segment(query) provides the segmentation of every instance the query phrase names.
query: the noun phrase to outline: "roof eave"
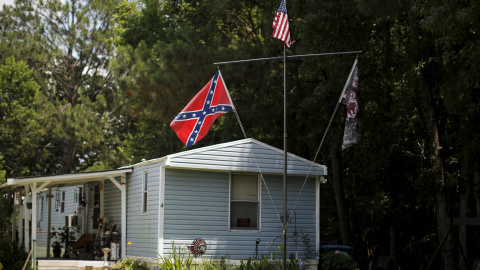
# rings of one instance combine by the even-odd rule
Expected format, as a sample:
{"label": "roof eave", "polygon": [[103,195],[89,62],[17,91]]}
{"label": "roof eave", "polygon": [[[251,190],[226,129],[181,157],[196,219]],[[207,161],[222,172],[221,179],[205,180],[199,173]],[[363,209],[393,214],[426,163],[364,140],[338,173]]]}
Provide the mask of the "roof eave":
{"label": "roof eave", "polygon": [[132,172],[132,168],[127,168],[123,169],[113,170],[108,171],[94,172],[67,174],[57,175],[43,176],[23,178],[17,178],[19,179],[11,178],[7,179],[6,183],[2,184],[0,188],[4,188],[8,187],[12,188],[17,186],[21,186],[33,183],[53,182],[56,183],[67,183],[71,181],[78,182],[85,182],[96,181],[100,179],[107,179],[110,177],[115,177],[120,176],[127,173]]}

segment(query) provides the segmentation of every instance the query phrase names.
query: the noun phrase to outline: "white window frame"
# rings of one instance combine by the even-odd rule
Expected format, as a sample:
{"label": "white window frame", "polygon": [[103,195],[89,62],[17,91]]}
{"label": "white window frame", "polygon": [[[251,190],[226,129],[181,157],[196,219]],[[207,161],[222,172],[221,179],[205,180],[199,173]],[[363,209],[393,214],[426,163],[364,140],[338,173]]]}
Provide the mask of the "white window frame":
{"label": "white window frame", "polygon": [[[257,232],[261,231],[261,201],[262,203],[261,194],[261,186],[260,175],[256,174],[240,173],[230,173],[229,186],[229,204],[228,227],[229,231],[238,231],[253,232]],[[232,202],[236,202],[232,199],[232,181],[233,175],[250,175],[257,176],[257,202],[256,200],[257,206],[257,227],[247,228],[234,227],[231,223],[232,207]]]}
{"label": "white window frame", "polygon": [[60,210],[60,205],[61,191],[57,189],[55,192],[55,208],[58,213]]}
{"label": "white window frame", "polygon": [[74,203],[76,208],[75,213],[76,215],[82,214],[82,210],[83,192],[83,186],[77,186],[74,192]]}
{"label": "white window frame", "polygon": [[148,174],[148,170],[144,170],[142,176],[142,180],[141,203],[141,212],[142,214],[146,214],[148,210],[148,179],[149,175]]}

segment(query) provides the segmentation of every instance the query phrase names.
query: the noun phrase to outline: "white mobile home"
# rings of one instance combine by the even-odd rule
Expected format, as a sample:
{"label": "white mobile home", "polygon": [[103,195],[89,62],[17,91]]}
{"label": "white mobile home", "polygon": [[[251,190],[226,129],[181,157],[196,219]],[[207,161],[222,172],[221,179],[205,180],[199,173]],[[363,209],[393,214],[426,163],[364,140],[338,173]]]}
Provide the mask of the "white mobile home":
{"label": "white mobile home", "polygon": [[[52,193],[50,222],[52,227],[62,227],[65,223],[65,216],[72,215],[79,228],[78,236],[89,233],[99,237],[114,237],[119,249],[118,258],[155,258],[171,253],[173,242],[177,246],[190,245],[197,237],[207,242],[207,250],[203,257],[219,258],[223,256],[236,260],[265,256],[269,259],[272,253],[278,253],[278,248],[282,243],[283,181],[283,151],[253,139],[245,139],[182,152],[109,171],[28,178],[9,179],[1,188],[10,188],[23,194],[27,203],[29,191],[36,199],[31,210],[17,202],[16,215],[20,217],[14,225],[20,231],[12,233],[14,239],[28,243],[34,238],[38,250],[47,250],[46,224],[48,220],[48,208],[47,189]],[[303,258],[308,251],[315,253],[319,248],[319,193],[320,177],[327,174],[326,167],[288,153],[287,183],[288,207],[287,251]],[[24,226],[20,220],[32,219],[32,237],[28,237],[29,225]],[[311,251],[301,242],[306,239],[310,242]],[[30,218],[29,211],[37,213]]]}

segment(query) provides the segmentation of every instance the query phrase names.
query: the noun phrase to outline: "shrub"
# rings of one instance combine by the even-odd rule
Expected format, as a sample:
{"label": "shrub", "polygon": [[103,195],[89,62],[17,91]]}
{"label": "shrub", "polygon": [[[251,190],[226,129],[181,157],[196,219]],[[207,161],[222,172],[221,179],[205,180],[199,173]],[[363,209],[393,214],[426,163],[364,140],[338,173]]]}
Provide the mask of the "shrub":
{"label": "shrub", "polygon": [[353,270],[358,269],[358,264],[352,257],[347,254],[341,252],[337,252],[333,253],[321,254],[321,269],[324,270]]}
{"label": "shrub", "polygon": [[131,260],[127,258],[125,260],[121,260],[115,264],[111,266],[111,269],[115,269],[134,270],[147,270],[148,268],[147,264],[145,261],[141,260]]}
{"label": "shrub", "polygon": [[[7,240],[2,238],[0,241],[0,262],[4,269],[15,270],[21,270],[29,254],[23,250],[23,246],[20,246],[16,243],[11,243]],[[29,268],[29,266],[31,265],[27,264]]]}
{"label": "shrub", "polygon": [[177,249],[174,243],[172,243],[172,249],[173,253],[169,253],[169,257],[163,257],[161,258],[159,263],[157,264],[164,270],[186,270],[191,269],[192,264],[193,260],[191,253],[185,248],[183,251],[177,251]]}
{"label": "shrub", "polygon": [[[245,263],[243,260],[237,270],[273,270],[282,269],[283,265],[283,260],[269,260],[264,256],[259,260],[252,260],[250,257]],[[308,266],[308,261],[297,261],[291,258],[287,261],[286,268],[289,270],[302,270]]]}

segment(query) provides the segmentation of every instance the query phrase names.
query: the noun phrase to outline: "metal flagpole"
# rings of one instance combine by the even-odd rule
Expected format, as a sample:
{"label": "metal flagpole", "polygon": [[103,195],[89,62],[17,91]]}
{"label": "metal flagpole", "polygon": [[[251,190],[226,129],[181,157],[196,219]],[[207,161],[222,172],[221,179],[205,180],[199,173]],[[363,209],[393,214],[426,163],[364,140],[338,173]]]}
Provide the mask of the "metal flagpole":
{"label": "metal flagpole", "polygon": [[286,234],[287,227],[287,215],[286,211],[287,207],[287,79],[286,46],[284,46],[284,164],[283,187],[283,228],[283,270],[286,270],[286,255],[287,237],[286,239],[287,233]]}

